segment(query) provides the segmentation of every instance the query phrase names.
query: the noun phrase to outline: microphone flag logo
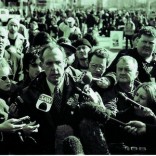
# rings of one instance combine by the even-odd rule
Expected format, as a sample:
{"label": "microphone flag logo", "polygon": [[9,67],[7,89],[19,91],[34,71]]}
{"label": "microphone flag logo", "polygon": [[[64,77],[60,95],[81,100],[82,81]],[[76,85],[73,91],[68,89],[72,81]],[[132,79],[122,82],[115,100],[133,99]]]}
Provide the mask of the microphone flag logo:
{"label": "microphone flag logo", "polygon": [[38,99],[36,104],[36,108],[42,111],[46,112],[50,111],[52,104],[53,98],[50,96],[45,94],[41,94],[39,97],[39,99]]}

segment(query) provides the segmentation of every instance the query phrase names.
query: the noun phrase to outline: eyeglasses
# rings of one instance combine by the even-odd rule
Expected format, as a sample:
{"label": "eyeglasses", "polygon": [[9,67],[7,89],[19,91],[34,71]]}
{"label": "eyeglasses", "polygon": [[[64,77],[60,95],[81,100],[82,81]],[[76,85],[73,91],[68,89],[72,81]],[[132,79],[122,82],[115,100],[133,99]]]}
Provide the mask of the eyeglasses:
{"label": "eyeglasses", "polygon": [[95,64],[91,64],[91,66],[93,69],[97,69],[97,68],[101,70],[102,70],[106,67],[101,65]]}
{"label": "eyeglasses", "polygon": [[41,68],[41,63],[37,64],[38,63],[31,63],[31,65],[33,68],[37,68],[39,65]]}
{"label": "eyeglasses", "polygon": [[8,78],[12,80],[13,79],[13,75],[7,75],[9,76],[4,76],[0,77],[1,80],[6,81],[7,79]]}

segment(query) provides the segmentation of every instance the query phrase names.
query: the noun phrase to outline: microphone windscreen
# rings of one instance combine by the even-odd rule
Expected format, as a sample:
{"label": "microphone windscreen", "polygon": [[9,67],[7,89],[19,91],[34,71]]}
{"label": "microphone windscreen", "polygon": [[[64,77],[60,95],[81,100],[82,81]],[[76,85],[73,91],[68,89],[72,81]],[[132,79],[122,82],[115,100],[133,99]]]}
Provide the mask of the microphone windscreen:
{"label": "microphone windscreen", "polygon": [[125,126],[125,122],[124,124],[122,121],[115,119],[117,118],[110,117],[109,113],[104,109],[103,108],[102,106],[95,104],[91,102],[87,102],[83,104],[82,104],[80,108],[80,109],[82,116],[88,119],[93,119],[91,120],[97,121],[103,124],[103,123],[107,123],[109,120],[109,124],[111,121],[111,123],[116,125],[119,126]]}
{"label": "microphone windscreen", "polygon": [[71,136],[74,134],[73,129],[70,125],[61,125],[57,126],[57,127],[55,135],[55,154],[58,155],[63,155],[64,151],[63,153],[63,141],[66,137]]}
{"label": "microphone windscreen", "polygon": [[103,107],[92,102],[85,102],[87,103],[83,103],[80,108],[80,113],[81,111],[82,116],[87,118],[90,119],[104,123],[105,122],[109,119],[109,117],[105,110],[104,111]]}
{"label": "microphone windscreen", "polygon": [[88,84],[90,84],[91,83],[93,78],[91,73],[89,72],[85,72],[85,73],[82,79],[83,83]]}
{"label": "microphone windscreen", "polygon": [[84,154],[82,145],[80,141],[77,137],[73,136],[68,136],[70,137],[65,138],[63,142],[63,148],[64,154],[69,155],[73,155]]}
{"label": "microphone windscreen", "polygon": [[109,153],[109,151],[106,140],[102,131],[99,125],[99,123],[93,120],[88,119],[84,119],[80,122],[79,127],[80,135],[80,139],[84,150],[84,153],[87,155],[108,155]]}

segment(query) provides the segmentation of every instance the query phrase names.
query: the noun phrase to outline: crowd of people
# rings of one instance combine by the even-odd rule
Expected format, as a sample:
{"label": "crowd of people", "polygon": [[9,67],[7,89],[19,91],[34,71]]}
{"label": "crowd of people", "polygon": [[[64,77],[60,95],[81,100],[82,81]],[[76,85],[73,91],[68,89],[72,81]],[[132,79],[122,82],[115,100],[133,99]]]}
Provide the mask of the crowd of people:
{"label": "crowd of people", "polygon": [[[139,14],[126,13],[125,16],[118,13],[100,12],[97,15],[94,9],[89,12],[68,10],[64,11],[48,11],[46,13],[34,11],[33,15],[24,21],[20,21],[16,19],[10,19],[6,27],[0,26],[0,131],[0,138],[1,154],[71,154],[75,155],[80,154],[102,155],[109,154],[156,154],[154,140],[156,137],[155,131],[156,127],[156,60],[155,56],[156,38],[156,28],[147,21],[143,15],[138,18]],[[123,31],[126,38],[126,47],[118,52],[114,60],[112,61],[106,48],[98,46],[96,31],[101,35],[108,36],[110,30],[114,30],[111,24],[114,24],[117,30]],[[128,46],[128,40],[134,41],[130,43],[131,47]]]}

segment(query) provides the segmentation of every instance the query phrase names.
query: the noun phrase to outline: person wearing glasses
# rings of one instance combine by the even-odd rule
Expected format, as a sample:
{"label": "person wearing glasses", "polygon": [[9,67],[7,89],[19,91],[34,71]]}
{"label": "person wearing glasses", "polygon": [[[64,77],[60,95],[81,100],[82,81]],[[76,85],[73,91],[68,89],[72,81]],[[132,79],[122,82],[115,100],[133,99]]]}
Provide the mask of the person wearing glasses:
{"label": "person wearing glasses", "polygon": [[10,97],[14,91],[15,91],[17,87],[14,81],[13,80],[13,75],[11,71],[11,69],[9,65],[5,59],[4,58],[0,58],[0,98],[4,99],[7,102],[9,102]]}
{"label": "person wearing glasses", "polygon": [[[79,123],[81,119],[79,112],[79,104],[80,100],[85,101],[87,99],[83,98],[83,93],[77,89],[77,84],[76,84],[73,76],[66,71],[67,62],[67,58],[66,54],[63,49],[59,46],[55,45],[50,45],[50,44],[43,48],[40,58],[41,58],[43,72],[40,73],[31,83],[28,87],[24,88],[20,95],[23,102],[17,106],[18,113],[19,117],[25,115],[27,115],[38,122],[40,125],[38,132],[35,138],[37,142],[38,149],[33,151],[37,154],[56,154],[56,149],[57,145],[54,141],[60,138],[55,138],[57,130],[62,125],[67,125],[73,129],[75,135],[79,135]],[[59,131],[61,136],[65,133],[69,133],[67,129],[63,129]],[[58,154],[63,154],[62,152]],[[91,154],[96,154],[95,152]],[[93,101],[94,103],[94,98]]]}
{"label": "person wearing glasses", "polygon": [[[108,50],[103,48],[96,48],[91,54],[90,52],[88,58],[89,66],[88,71],[90,71],[93,77],[93,82],[92,80],[91,86],[93,90],[98,92],[102,97],[104,93],[104,92],[116,84],[116,78],[115,73],[113,73],[105,74],[105,72],[109,63],[109,57]],[[110,106],[113,107],[113,105]]]}

